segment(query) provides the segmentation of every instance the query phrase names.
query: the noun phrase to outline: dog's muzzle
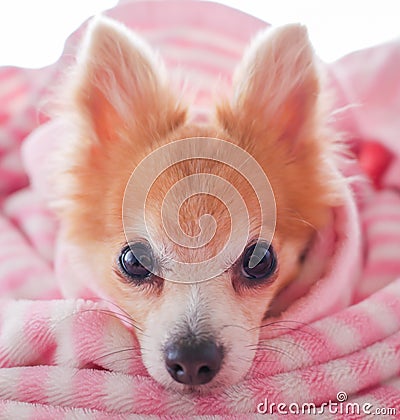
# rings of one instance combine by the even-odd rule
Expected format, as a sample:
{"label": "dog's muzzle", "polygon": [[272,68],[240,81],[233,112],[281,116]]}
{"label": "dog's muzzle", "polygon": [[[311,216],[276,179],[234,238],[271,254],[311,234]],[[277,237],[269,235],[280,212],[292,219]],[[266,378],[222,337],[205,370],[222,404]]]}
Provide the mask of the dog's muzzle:
{"label": "dog's muzzle", "polygon": [[166,369],[174,380],[180,383],[188,385],[198,385],[205,384],[211,381],[220,370],[223,358],[223,349],[213,341],[201,341],[195,342],[180,340],[171,343],[164,347],[164,352]]}

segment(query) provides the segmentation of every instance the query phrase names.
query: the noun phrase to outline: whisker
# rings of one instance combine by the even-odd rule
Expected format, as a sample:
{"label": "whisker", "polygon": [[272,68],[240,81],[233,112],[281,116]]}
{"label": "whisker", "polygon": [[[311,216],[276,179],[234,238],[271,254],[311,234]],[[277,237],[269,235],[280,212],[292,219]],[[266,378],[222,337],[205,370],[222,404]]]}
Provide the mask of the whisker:
{"label": "whisker", "polygon": [[248,329],[242,326],[235,324],[223,324],[225,325],[221,326],[221,329],[232,327],[234,328],[238,328],[243,330],[247,332],[249,331]]}
{"label": "whisker", "polygon": [[280,354],[288,358],[292,361],[295,362],[296,360],[291,354],[283,350],[273,346],[262,344],[258,344],[253,347],[251,347],[257,351],[260,350],[266,350]]}
{"label": "whisker", "polygon": [[[92,360],[92,362],[96,362],[97,361],[105,358],[111,356],[129,351],[134,352],[132,351],[138,350],[138,348],[132,347],[126,347],[128,348],[124,348],[109,352],[96,358]],[[135,354],[132,355],[135,356]]]}
{"label": "whisker", "polygon": [[128,319],[128,317],[117,312],[115,312],[110,310],[99,308],[95,308],[97,309],[87,309],[79,311],[77,314],[81,313],[90,312],[98,312],[107,315],[120,321],[123,321],[134,328],[143,335],[143,331],[140,327],[136,325],[135,321],[130,317]]}
{"label": "whisker", "polygon": [[344,113],[345,112],[350,109],[354,109],[362,107],[361,106],[361,104],[355,103],[351,103],[340,107],[339,107],[331,111],[330,114],[331,116],[335,116],[338,114]]}
{"label": "whisker", "polygon": [[102,308],[94,308],[92,309],[85,309],[79,310],[67,315],[62,318],[57,320],[53,320],[53,324],[51,325],[47,331],[48,338],[54,331],[57,327],[57,325],[75,316],[79,316],[87,312],[94,312],[103,314],[119,320],[120,322],[124,322],[130,326],[135,329],[135,335],[147,336],[139,326],[135,322],[133,318],[128,315],[123,314],[106,309]]}
{"label": "whisker", "polygon": [[[279,320],[275,321],[272,321],[250,328],[249,331],[253,331],[252,330],[264,328],[281,324],[290,323],[298,324],[303,327],[305,327],[309,325],[307,324],[299,321],[285,320]],[[281,328],[285,328],[293,330],[299,330],[300,332],[300,328],[283,327]]]}
{"label": "whisker", "polygon": [[110,300],[102,298],[95,298],[92,300],[96,301],[105,302],[117,308],[126,318],[132,320],[133,322],[133,320],[130,314],[120,306],[114,302]]}
{"label": "whisker", "polygon": [[[259,328],[260,330],[266,328],[270,328],[274,331],[278,330],[286,330],[291,332],[295,332],[299,334],[307,335],[313,339],[320,344],[324,348],[329,351],[326,341],[321,338],[319,331],[315,329],[310,325],[303,322],[290,320],[283,320],[279,321],[273,321],[254,328]],[[298,324],[299,326],[298,328],[292,327],[285,325],[280,324]],[[263,339],[259,341],[265,341],[269,339]],[[296,343],[289,342],[294,345]]]}
{"label": "whisker", "polygon": [[[305,350],[304,346],[299,343],[297,343],[294,341],[285,340],[278,338],[274,340],[276,340],[278,344],[280,343],[284,343],[288,345],[296,347],[302,350]],[[259,344],[263,344],[269,340],[267,339],[262,339],[264,340],[259,340]]]}
{"label": "whisker", "polygon": [[[279,320],[275,321],[271,321],[256,327],[251,328],[253,329],[257,329],[257,328],[261,329],[264,328],[271,327],[275,329],[286,329],[290,331],[295,331],[300,333],[307,334],[313,336],[313,330],[318,332],[319,331],[313,329],[309,324],[300,321],[288,320]],[[291,327],[286,324],[296,324],[299,326],[297,327]],[[310,331],[307,330],[312,330]]]}
{"label": "whisker", "polygon": [[300,222],[310,227],[319,235],[321,235],[316,227],[316,226],[311,223],[303,218],[299,212],[292,208],[284,208],[284,210],[286,210],[290,213],[289,216],[290,219],[293,220]]}
{"label": "whisker", "polygon": [[132,362],[136,360],[140,360],[138,359],[136,359],[131,357],[127,357],[125,358],[119,358],[112,361],[114,363],[128,362]]}
{"label": "whisker", "polygon": [[[93,364],[97,365],[98,361],[107,357],[110,356],[123,353],[126,351],[131,350],[131,351],[135,348],[130,348],[132,349],[123,349],[108,353],[100,356],[89,361],[82,366],[81,369],[87,369]],[[132,362],[136,360],[141,361],[141,355],[132,352],[128,357],[124,358],[119,358],[112,360],[111,359],[111,363],[117,363],[123,361],[128,361]],[[106,370],[110,370],[103,366],[98,366],[102,368],[100,369]]]}

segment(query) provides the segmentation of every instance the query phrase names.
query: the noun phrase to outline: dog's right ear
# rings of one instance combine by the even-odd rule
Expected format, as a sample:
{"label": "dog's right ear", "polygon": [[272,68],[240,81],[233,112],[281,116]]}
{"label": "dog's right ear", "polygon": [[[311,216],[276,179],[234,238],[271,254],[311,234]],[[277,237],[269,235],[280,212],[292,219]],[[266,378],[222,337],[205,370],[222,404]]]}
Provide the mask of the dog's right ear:
{"label": "dog's right ear", "polygon": [[72,97],[70,102],[79,121],[79,125],[89,129],[100,142],[111,140],[121,131],[143,130],[148,134],[163,135],[184,122],[186,114],[185,110],[179,103],[171,92],[164,74],[164,68],[163,64],[147,44],[122,25],[110,19],[102,17],[93,19],[89,27],[83,47],[79,56],[75,74],[71,78],[71,85],[67,86]]}
{"label": "dog's right ear", "polygon": [[235,74],[234,97],[230,103],[225,103],[218,108],[218,117],[226,129],[231,132],[248,135],[250,131],[261,133],[262,137],[273,135],[277,140],[281,140],[294,145],[299,143],[299,139],[312,137],[309,131],[315,124],[315,116],[319,111],[320,81],[313,49],[309,40],[306,28],[298,24],[291,24],[262,32],[253,41],[246,52]]}

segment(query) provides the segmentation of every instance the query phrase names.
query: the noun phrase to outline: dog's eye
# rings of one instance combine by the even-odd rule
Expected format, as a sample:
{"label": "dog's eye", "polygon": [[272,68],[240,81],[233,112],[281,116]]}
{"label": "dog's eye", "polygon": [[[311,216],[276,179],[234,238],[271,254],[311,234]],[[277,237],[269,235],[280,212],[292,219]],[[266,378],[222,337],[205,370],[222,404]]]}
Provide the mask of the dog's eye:
{"label": "dog's eye", "polygon": [[119,259],[119,264],[121,269],[125,275],[135,280],[145,279],[147,277],[151,275],[153,268],[154,263],[152,253],[150,248],[144,244],[140,243],[137,243],[126,246],[121,252]]}
{"label": "dog's eye", "polygon": [[272,246],[267,243],[261,242],[252,245],[247,248],[243,256],[243,260],[242,271],[245,277],[252,279],[261,279],[266,278],[272,275],[275,271],[277,266],[277,262],[275,254]]}

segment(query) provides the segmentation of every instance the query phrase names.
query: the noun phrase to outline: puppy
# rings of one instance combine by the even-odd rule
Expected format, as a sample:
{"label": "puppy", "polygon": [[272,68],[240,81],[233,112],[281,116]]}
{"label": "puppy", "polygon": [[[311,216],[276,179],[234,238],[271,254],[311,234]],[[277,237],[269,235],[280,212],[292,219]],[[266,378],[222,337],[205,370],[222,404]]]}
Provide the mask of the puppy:
{"label": "puppy", "polygon": [[163,385],[189,391],[202,391],[239,382],[250,369],[261,328],[279,292],[299,278],[306,253],[315,236],[329,221],[332,208],[338,204],[340,195],[340,176],[334,167],[335,137],[328,128],[319,74],[305,28],[299,25],[290,25],[260,33],[248,48],[235,74],[232,98],[221,98],[215,105],[214,120],[201,124],[188,119],[186,106],[168,80],[162,63],[149,46],[123,26],[106,18],[101,18],[92,23],[68,86],[68,103],[64,115],[71,125],[73,133],[60,160],[60,167],[57,209],[66,238],[77,250],[79,258],[90,270],[97,296],[110,300],[134,321],[144,364],[152,376]]}

